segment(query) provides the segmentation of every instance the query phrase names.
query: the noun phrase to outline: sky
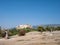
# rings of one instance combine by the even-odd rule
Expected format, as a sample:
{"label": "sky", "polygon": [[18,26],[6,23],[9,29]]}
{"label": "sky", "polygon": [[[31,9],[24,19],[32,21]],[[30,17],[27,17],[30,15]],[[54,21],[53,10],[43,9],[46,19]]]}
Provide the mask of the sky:
{"label": "sky", "polygon": [[38,25],[43,24],[60,24],[60,0],[0,0],[0,26],[4,27],[5,28],[17,27],[15,26],[22,24]]}

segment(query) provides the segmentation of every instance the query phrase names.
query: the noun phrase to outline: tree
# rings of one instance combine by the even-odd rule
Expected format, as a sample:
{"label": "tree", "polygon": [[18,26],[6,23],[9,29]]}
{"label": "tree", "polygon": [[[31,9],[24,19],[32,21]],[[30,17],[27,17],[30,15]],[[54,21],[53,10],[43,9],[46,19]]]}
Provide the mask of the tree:
{"label": "tree", "polygon": [[60,26],[59,26],[55,28],[57,29],[55,30],[60,30]]}
{"label": "tree", "polygon": [[44,29],[47,31],[51,31],[50,27],[48,26]]}
{"label": "tree", "polygon": [[41,26],[38,26],[37,30],[43,32],[44,30],[45,29]]}
{"label": "tree", "polygon": [[16,28],[13,28],[9,29],[9,33],[12,35],[10,36],[18,34],[18,30],[17,32]]}
{"label": "tree", "polygon": [[28,27],[24,29],[27,31],[25,32],[29,32],[33,30],[32,29]]}
{"label": "tree", "polygon": [[0,35],[1,33],[1,25],[0,27]]}
{"label": "tree", "polygon": [[55,31],[55,27],[51,26],[50,28],[52,33],[53,30],[54,31]]}

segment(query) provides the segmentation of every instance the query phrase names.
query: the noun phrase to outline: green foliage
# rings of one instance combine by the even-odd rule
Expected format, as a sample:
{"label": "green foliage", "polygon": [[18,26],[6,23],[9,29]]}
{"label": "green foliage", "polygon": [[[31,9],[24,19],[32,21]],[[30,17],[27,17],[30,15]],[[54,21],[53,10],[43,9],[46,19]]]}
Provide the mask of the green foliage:
{"label": "green foliage", "polygon": [[[8,30],[8,35],[11,36],[18,34],[19,35],[25,35],[25,33],[27,33],[31,31],[41,31],[39,32],[48,31],[52,31],[50,30],[55,31],[57,31],[55,30],[60,31],[60,26],[56,27],[51,27],[47,26],[47,27],[38,26],[37,29],[29,28],[29,27],[22,29],[17,30],[16,28],[12,28]],[[4,38],[4,33],[3,35],[4,31],[1,30],[1,26],[0,28],[0,37],[2,37],[3,36]],[[21,31],[22,30],[24,31]]]}
{"label": "green foliage", "polygon": [[25,30],[26,32],[27,33],[31,31],[32,31],[32,29],[28,27],[26,28],[20,29],[17,31],[21,30]]}
{"label": "green foliage", "polygon": [[45,29],[47,31],[51,31],[51,29],[48,25]]}
{"label": "green foliage", "polygon": [[45,29],[41,26],[38,26],[37,30],[41,32],[45,31],[43,30]]}
{"label": "green foliage", "polygon": [[[9,36],[12,36],[17,34],[21,35],[19,34],[23,35],[22,34],[23,33],[27,32],[26,33],[31,31],[31,28],[27,28],[17,30],[16,28],[11,28],[13,29],[9,29]],[[23,31],[22,32],[22,33],[20,32],[22,31],[20,30],[25,30],[25,32]]]}
{"label": "green foliage", "polygon": [[30,32],[31,30],[31,28],[28,28],[28,27],[24,29],[26,32]]}
{"label": "green foliage", "polygon": [[60,30],[60,26],[59,26],[54,29],[59,31]]}
{"label": "green foliage", "polygon": [[16,28],[13,28],[9,30],[9,36],[15,35],[18,34],[18,30],[17,32]]}

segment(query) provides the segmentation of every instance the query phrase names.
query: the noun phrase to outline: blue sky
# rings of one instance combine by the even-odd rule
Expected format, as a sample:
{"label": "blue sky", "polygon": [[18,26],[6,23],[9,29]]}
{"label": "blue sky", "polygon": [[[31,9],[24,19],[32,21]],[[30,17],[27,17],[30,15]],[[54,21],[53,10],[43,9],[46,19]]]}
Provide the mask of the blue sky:
{"label": "blue sky", "polygon": [[15,27],[16,25],[23,24],[29,24],[33,25],[46,24],[60,24],[60,0],[0,0],[0,24],[1,26],[6,28]]}

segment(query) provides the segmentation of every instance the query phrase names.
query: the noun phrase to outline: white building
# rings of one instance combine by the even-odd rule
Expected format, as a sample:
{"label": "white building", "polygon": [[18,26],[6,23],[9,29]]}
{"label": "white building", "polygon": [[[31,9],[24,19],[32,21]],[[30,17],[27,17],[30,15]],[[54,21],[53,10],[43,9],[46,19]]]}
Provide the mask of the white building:
{"label": "white building", "polygon": [[26,25],[22,25],[16,26],[16,29],[20,29],[27,28],[27,27],[32,28],[32,26],[28,24],[24,24]]}

